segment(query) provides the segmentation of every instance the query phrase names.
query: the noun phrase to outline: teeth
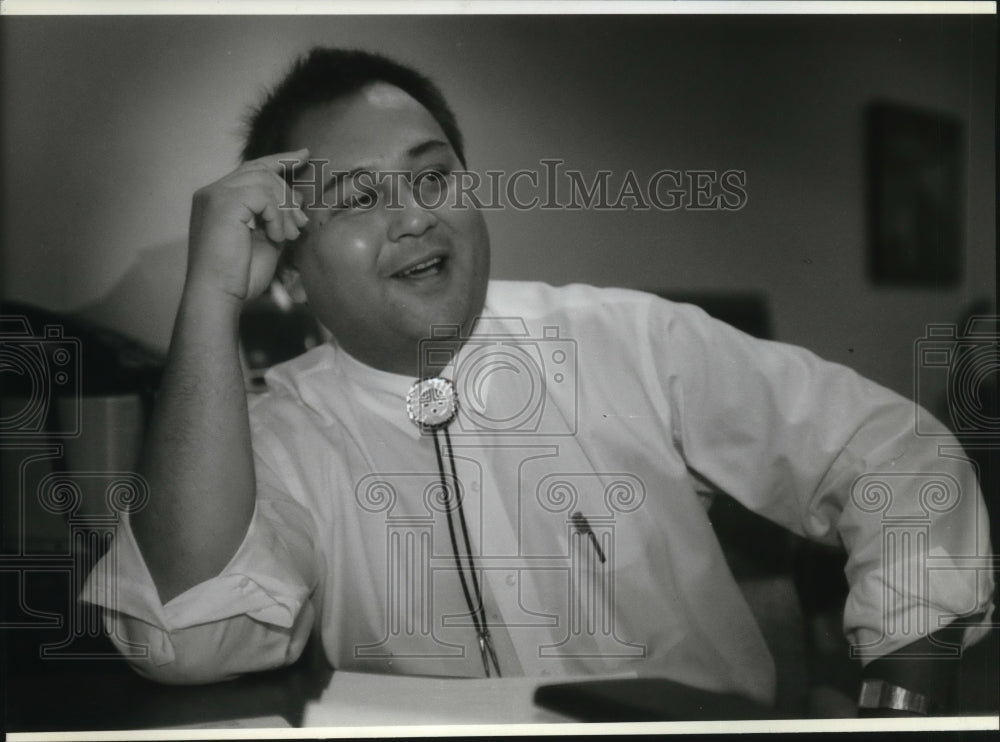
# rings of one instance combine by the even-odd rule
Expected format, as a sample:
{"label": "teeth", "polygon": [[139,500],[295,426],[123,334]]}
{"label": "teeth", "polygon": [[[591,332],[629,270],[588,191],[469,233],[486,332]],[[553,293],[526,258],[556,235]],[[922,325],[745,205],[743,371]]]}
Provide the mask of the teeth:
{"label": "teeth", "polygon": [[420,271],[427,269],[440,263],[442,258],[437,257],[415,265],[408,269],[399,273],[400,276],[408,276]]}

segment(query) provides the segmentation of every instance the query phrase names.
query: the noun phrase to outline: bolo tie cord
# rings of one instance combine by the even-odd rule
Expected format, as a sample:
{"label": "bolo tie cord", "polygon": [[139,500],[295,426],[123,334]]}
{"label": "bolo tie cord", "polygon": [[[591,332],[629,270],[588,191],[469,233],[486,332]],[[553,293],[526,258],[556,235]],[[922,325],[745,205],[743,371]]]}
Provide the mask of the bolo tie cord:
{"label": "bolo tie cord", "polygon": [[[433,430],[433,436],[441,484],[447,500],[445,509],[451,543],[463,593],[474,623],[486,676],[491,677],[491,661],[497,676],[501,678],[500,666],[491,640],[480,586],[477,574],[462,502],[459,495],[457,471],[450,436],[446,426]],[[465,574],[465,570],[458,544],[452,513],[451,490],[448,485],[441,448],[439,433],[443,433],[454,484],[454,500],[462,532],[469,572],[475,596],[474,603]]]}

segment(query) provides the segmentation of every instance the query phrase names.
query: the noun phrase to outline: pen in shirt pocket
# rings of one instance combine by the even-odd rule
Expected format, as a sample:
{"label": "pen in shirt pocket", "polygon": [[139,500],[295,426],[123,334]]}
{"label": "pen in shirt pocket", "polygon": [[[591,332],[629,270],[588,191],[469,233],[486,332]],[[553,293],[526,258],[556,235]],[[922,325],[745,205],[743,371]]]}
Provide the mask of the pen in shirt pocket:
{"label": "pen in shirt pocket", "polygon": [[588,537],[602,564],[606,562],[606,557],[597,537],[586,518],[579,510],[571,514],[571,521],[576,531]]}

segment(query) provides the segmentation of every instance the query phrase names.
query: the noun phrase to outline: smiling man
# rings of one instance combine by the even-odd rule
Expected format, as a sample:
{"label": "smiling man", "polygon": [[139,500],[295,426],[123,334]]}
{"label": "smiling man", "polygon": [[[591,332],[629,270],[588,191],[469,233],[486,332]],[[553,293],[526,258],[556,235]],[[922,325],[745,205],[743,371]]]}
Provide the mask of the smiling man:
{"label": "smiling man", "polygon": [[[376,368],[412,376],[418,375],[417,343],[435,326],[460,326],[467,335],[483,307],[489,272],[489,241],[481,211],[458,204],[445,204],[443,208],[426,209],[408,183],[430,171],[443,178],[462,167],[459,158],[431,113],[406,92],[386,83],[374,83],[356,94],[304,111],[291,128],[288,139],[306,148],[319,173],[356,173],[340,180],[315,203],[305,203],[311,224],[294,249],[294,262],[311,307],[347,353]],[[400,173],[410,178],[371,177],[368,182],[354,183],[360,174]],[[395,202],[382,209],[371,203],[372,198]]]}
{"label": "smiling man", "polygon": [[[97,568],[87,588],[89,599],[106,605],[111,639],[150,647],[136,670],[165,682],[201,682],[290,663],[314,629],[335,668],[454,676],[640,673],[773,703],[775,670],[767,648],[715,538],[703,503],[720,490],[800,535],[848,547],[850,591],[844,627],[876,679],[865,703],[903,713],[925,712],[942,685],[906,652],[929,647],[932,628],[988,610],[992,589],[985,513],[971,466],[914,434],[912,403],[800,348],[753,339],[695,309],[631,291],[488,280],[490,246],[482,215],[472,204],[449,198],[433,209],[413,190],[420,181],[450,189],[466,162],[456,121],[436,88],[419,74],[377,55],[318,48],[302,59],[255,113],[241,167],[194,195],[188,272],[168,365],[140,465],[150,487],[150,503],[121,527],[110,558],[117,571]],[[268,372],[268,393],[246,401],[236,335],[242,302],[263,292],[277,271],[332,333],[332,341]],[[926,526],[926,551],[892,553],[883,537],[883,517],[889,510]],[[901,584],[895,574],[931,555],[938,571]],[[974,625],[953,637],[967,645],[986,631]],[[311,189],[306,171],[329,175]],[[941,427],[920,410],[921,426]],[[941,496],[925,503],[928,486]]]}

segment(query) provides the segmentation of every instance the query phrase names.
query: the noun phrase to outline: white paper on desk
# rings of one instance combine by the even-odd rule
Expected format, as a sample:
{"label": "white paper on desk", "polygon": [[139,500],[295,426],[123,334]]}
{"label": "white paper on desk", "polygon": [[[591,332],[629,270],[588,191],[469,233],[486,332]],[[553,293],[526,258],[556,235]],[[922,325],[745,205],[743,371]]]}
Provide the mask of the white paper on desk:
{"label": "white paper on desk", "polygon": [[[410,677],[348,672],[334,672],[329,685],[318,700],[307,704],[302,726],[359,726],[464,724],[530,724],[575,721],[570,718],[534,705],[533,696],[536,688],[543,684],[599,679],[595,676],[576,677],[479,679]],[[635,672],[601,677],[606,678],[636,677]]]}
{"label": "white paper on desk", "polygon": [[292,726],[285,718],[275,715],[267,715],[269,716],[253,717],[178,725],[173,725],[165,727],[157,727],[157,729],[176,730],[199,729],[274,729],[291,728]]}

